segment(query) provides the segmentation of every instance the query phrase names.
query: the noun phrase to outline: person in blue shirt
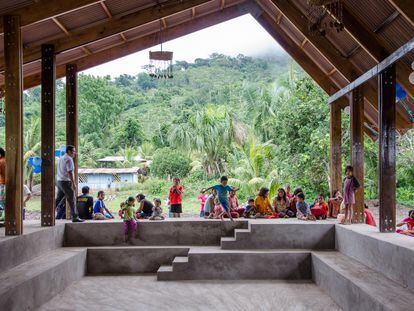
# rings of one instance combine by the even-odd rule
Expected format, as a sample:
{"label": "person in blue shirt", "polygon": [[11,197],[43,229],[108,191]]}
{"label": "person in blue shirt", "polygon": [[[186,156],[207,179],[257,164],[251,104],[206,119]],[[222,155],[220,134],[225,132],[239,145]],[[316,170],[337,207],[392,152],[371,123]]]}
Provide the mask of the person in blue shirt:
{"label": "person in blue shirt", "polygon": [[114,217],[106,207],[104,202],[105,196],[105,195],[104,191],[100,191],[99,190],[97,199],[94,205],[93,212],[94,213],[93,218],[94,220],[98,220],[113,219]]}
{"label": "person in blue shirt", "polygon": [[[214,189],[217,193],[217,198],[225,213],[227,214],[231,221],[234,221],[232,216],[231,215],[229,207],[229,192],[232,191],[236,191],[240,189],[229,185],[228,184],[228,180],[227,176],[222,176],[220,180],[220,184],[204,189],[201,190],[202,194],[212,189]],[[223,214],[222,213],[221,218],[222,219],[223,218]]]}

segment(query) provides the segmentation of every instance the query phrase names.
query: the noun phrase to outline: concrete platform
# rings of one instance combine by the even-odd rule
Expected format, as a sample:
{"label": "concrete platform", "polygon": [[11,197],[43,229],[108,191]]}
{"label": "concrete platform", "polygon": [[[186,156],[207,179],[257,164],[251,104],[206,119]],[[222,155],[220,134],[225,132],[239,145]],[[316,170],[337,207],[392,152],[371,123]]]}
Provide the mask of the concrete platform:
{"label": "concrete platform", "polygon": [[383,275],[348,257],[338,252],[312,252],[312,273],[316,284],[324,290],[345,310],[354,311],[379,310],[413,311],[414,292],[407,289],[387,278]]}
{"label": "concrete platform", "polygon": [[0,274],[0,309],[10,311],[32,310],[46,302],[70,285],[74,281],[79,280],[85,275],[86,259],[86,249],[61,249],[46,252],[46,253]]}
{"label": "concrete platform", "polygon": [[315,285],[309,282],[267,281],[191,281],[169,282],[157,282],[155,275],[147,276],[112,276],[86,277],[70,286],[64,291],[38,310],[45,311],[74,310],[80,311],[139,310],[175,310],[272,310],[297,311],[334,311],[341,310],[329,296],[325,294]]}
{"label": "concrete platform", "polygon": [[159,269],[157,275],[158,280],[168,281],[175,280],[250,280],[254,279],[259,280],[309,280],[312,278],[311,271],[311,256],[310,251],[298,250],[223,250],[217,247],[195,247],[190,249],[187,256],[183,256],[177,257],[173,260],[171,268],[164,266]]}
{"label": "concrete platform", "polygon": [[[181,219],[169,219],[162,221],[139,220],[138,225],[137,237],[133,237],[131,241],[133,245],[140,246],[158,246],[193,245],[204,246],[219,245],[221,237],[226,236],[233,236],[235,228],[247,228],[248,224],[248,220],[236,220],[236,222],[216,220],[206,220],[198,218],[194,219],[183,218]],[[87,246],[121,246],[126,244],[123,241],[123,221],[90,221],[83,223],[69,223],[66,225],[64,246]]]}

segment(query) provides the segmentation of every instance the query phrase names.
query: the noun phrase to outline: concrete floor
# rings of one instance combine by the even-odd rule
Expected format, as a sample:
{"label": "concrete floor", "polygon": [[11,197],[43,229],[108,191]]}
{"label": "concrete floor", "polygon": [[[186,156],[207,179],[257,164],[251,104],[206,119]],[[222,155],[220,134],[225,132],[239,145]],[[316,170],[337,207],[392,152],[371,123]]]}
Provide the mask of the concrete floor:
{"label": "concrete floor", "polygon": [[45,311],[65,310],[90,311],[97,310],[101,311],[112,310],[243,310],[293,310],[297,311],[304,310],[323,310],[330,311],[341,310],[328,295],[323,292],[313,283],[277,281],[184,281],[164,282],[156,281],[156,275],[140,275],[138,276],[111,276],[85,277],[81,280],[73,284],[39,309]]}

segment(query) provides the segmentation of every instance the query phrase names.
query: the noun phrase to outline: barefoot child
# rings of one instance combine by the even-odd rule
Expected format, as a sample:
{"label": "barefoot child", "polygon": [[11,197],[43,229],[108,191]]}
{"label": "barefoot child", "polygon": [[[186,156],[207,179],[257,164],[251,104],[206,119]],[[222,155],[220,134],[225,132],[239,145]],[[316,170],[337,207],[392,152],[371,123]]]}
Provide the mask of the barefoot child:
{"label": "barefoot child", "polygon": [[296,195],[297,199],[296,207],[297,211],[297,218],[301,220],[315,220],[315,218],[311,213],[311,211],[308,204],[305,201],[305,195],[301,192]]}
{"label": "barefoot child", "polygon": [[126,243],[129,241],[131,234],[136,232],[137,228],[137,224],[135,220],[134,213],[135,200],[134,197],[129,197],[126,202],[122,203],[121,204],[121,215],[123,216],[124,226],[124,242]]}
{"label": "barefoot child", "polygon": [[162,214],[161,199],[157,198],[155,199],[154,200],[154,204],[152,216],[148,219],[151,220],[163,220],[165,219],[163,215]]}
{"label": "barefoot child", "polygon": [[352,224],[353,207],[355,203],[355,193],[360,186],[360,185],[358,181],[353,175],[353,167],[351,166],[347,166],[345,172],[346,176],[344,180],[344,191],[343,201],[345,205],[345,218],[343,224]]}
{"label": "barefoot child", "polygon": [[173,218],[179,218],[181,213],[182,213],[182,201],[183,187],[180,183],[180,179],[178,178],[174,178],[173,181],[173,185],[170,189],[169,194],[170,205],[172,215],[173,213]]}
{"label": "barefoot child", "polygon": [[232,216],[231,215],[229,205],[229,192],[232,191],[236,191],[239,189],[228,185],[228,180],[227,176],[222,176],[220,180],[220,184],[204,189],[200,190],[204,193],[209,190],[213,189],[217,191],[217,198],[226,215],[232,220],[230,221],[234,221]]}

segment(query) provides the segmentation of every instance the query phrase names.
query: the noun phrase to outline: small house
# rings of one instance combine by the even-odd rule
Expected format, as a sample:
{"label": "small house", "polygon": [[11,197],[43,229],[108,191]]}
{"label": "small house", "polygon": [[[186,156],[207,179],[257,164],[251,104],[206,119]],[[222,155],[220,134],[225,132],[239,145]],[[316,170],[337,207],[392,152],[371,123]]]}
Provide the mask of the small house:
{"label": "small house", "polygon": [[78,176],[79,188],[82,188],[84,186],[89,186],[91,190],[110,190],[121,189],[132,185],[138,183],[138,173],[141,168],[135,167],[131,168],[84,168],[78,170]]}

